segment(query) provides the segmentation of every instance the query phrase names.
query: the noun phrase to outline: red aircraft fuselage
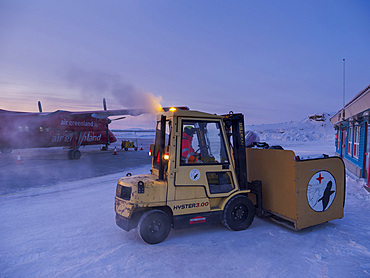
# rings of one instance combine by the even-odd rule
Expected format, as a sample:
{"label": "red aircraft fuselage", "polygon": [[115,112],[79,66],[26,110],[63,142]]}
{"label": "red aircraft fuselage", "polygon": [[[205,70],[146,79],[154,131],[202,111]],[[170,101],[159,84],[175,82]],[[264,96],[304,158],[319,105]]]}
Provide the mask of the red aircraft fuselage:
{"label": "red aircraft fuselage", "polygon": [[65,146],[73,149],[77,149],[81,146],[86,145],[92,145],[113,143],[117,141],[113,133],[107,128],[110,121],[107,117],[103,118],[98,118],[91,116],[94,112],[79,112],[57,111],[50,113],[37,113],[17,112],[0,110],[0,148],[2,151],[8,149],[30,148],[57,147]]}

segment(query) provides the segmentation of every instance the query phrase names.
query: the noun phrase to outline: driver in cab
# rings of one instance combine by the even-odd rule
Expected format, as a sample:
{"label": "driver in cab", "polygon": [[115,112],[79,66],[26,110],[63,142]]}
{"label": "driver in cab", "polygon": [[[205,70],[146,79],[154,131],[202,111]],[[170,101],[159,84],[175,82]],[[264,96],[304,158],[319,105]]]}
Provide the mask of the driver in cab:
{"label": "driver in cab", "polygon": [[198,159],[199,155],[195,153],[195,151],[192,146],[193,136],[196,131],[192,126],[186,126],[182,134],[182,158],[185,162],[186,163],[197,163],[199,158]]}

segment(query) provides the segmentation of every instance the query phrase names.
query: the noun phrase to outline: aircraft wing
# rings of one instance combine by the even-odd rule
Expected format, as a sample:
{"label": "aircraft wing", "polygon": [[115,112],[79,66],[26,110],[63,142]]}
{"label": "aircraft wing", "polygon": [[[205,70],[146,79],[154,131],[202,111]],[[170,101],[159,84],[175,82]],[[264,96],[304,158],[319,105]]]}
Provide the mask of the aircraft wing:
{"label": "aircraft wing", "polygon": [[121,109],[117,110],[109,110],[89,111],[85,111],[77,112],[58,110],[54,112],[48,113],[38,113],[40,117],[41,116],[49,116],[61,113],[63,113],[76,117],[92,117],[98,119],[102,119],[107,118],[110,116],[121,116],[125,115],[138,116],[144,113],[150,113],[150,111],[149,110],[141,109]]}
{"label": "aircraft wing", "polygon": [[148,113],[150,112],[149,110],[139,109],[120,109],[118,110],[109,110],[95,111],[90,114],[91,116],[95,118],[100,119],[106,118],[110,116],[118,116],[125,115],[138,116],[144,113]]}

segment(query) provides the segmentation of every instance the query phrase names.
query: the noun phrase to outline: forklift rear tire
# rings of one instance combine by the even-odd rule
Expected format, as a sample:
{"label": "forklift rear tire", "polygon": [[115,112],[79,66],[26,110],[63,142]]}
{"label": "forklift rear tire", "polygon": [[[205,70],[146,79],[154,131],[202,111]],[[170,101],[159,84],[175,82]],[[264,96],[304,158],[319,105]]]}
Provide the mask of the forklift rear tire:
{"label": "forklift rear tire", "polygon": [[149,210],[142,215],[139,221],[138,226],[138,231],[140,236],[146,243],[151,244],[156,244],[161,242],[165,240],[170,232],[171,226],[171,222],[170,218],[164,211],[160,210]]}
{"label": "forklift rear tire", "polygon": [[222,222],[224,226],[231,230],[236,231],[244,230],[248,228],[252,223],[254,219],[255,213],[255,209],[254,205],[251,200],[247,197],[243,195],[237,195],[230,199],[226,205],[223,213]]}

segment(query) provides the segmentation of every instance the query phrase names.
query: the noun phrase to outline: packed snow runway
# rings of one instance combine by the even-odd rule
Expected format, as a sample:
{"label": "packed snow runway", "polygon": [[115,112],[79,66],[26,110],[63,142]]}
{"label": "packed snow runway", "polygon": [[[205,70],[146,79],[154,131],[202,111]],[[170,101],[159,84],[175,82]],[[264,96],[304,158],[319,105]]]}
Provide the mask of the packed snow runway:
{"label": "packed snow runway", "polygon": [[[0,153],[0,196],[12,193],[29,188],[41,187],[53,185],[63,182],[69,182],[94,177],[117,173],[122,171],[130,167],[138,167],[145,163],[150,163],[151,159],[148,155],[149,147],[153,142],[154,138],[141,138],[137,140],[140,149],[142,145],[143,150],[134,151],[134,148],[127,151],[121,150],[121,140],[126,138],[118,137],[118,141],[110,146],[108,151],[101,151],[99,146],[94,145],[81,148],[82,157],[78,160],[68,160],[67,155],[68,149],[58,148],[59,147],[14,150],[12,153]],[[113,155],[114,151],[115,146],[117,155]],[[20,157],[20,164],[16,159]],[[118,136],[122,135],[118,133]]]}
{"label": "packed snow runway", "polygon": [[[26,189],[11,195],[0,196],[0,277],[212,277],[370,277],[370,228],[368,215],[370,204],[370,195],[363,187],[364,181],[347,175],[347,187],[345,213],[344,218],[296,232],[266,220],[256,218],[248,230],[237,232],[230,231],[221,225],[199,228],[172,231],[165,241],[157,245],[148,245],[139,238],[136,230],[125,232],[115,225],[114,201],[115,189],[118,178],[126,174],[122,172],[114,174],[70,182],[64,182],[46,187]],[[314,153],[316,149],[326,149],[328,154],[332,155],[333,149],[330,142],[297,143],[289,143],[300,154]],[[150,165],[146,164],[126,171],[135,174],[149,173]]]}

